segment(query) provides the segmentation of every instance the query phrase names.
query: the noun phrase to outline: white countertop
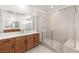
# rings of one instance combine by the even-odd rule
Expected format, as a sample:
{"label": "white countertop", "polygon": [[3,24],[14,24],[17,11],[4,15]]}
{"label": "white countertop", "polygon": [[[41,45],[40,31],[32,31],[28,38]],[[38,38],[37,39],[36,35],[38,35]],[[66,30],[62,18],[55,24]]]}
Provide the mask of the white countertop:
{"label": "white countertop", "polygon": [[37,33],[39,32],[31,31],[25,31],[27,32],[22,33],[24,32],[15,32],[5,33],[1,33],[0,36],[0,40],[7,39],[7,38],[11,38],[21,36],[28,35],[36,33]]}

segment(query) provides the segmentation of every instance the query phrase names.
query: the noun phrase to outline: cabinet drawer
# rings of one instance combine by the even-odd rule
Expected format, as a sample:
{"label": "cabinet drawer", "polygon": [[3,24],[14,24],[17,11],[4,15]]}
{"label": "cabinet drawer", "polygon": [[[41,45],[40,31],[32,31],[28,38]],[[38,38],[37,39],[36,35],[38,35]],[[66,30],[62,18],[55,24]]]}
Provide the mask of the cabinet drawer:
{"label": "cabinet drawer", "polygon": [[0,44],[11,42],[15,43],[14,42],[15,38],[6,38],[8,39],[4,39],[0,40]]}

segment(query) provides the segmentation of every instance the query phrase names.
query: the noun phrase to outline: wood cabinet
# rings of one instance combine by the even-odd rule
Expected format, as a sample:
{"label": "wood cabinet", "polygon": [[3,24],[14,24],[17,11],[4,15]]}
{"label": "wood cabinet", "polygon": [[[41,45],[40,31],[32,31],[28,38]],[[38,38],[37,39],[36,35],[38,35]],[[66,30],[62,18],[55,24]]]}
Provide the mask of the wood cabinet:
{"label": "wood cabinet", "polygon": [[39,45],[39,33],[35,34],[32,34],[24,36],[20,36],[12,38],[8,38],[6,39],[0,40],[0,53],[12,53],[13,52],[18,53],[23,52],[32,48],[38,45]]}
{"label": "wood cabinet", "polygon": [[26,49],[30,49],[38,45],[39,45],[40,41],[39,40],[39,33],[35,34],[33,34],[26,36]]}
{"label": "wood cabinet", "polygon": [[21,30],[19,29],[4,29],[4,31],[3,29],[4,33],[11,32],[16,32]]}
{"label": "wood cabinet", "polygon": [[25,37],[23,36],[19,36],[21,37],[16,37],[15,44],[15,52],[24,52],[25,50]]}
{"label": "wood cabinet", "polygon": [[40,41],[39,40],[39,33],[35,34],[32,36],[34,37],[33,42],[34,47],[35,46],[39,45]]}
{"label": "wood cabinet", "polygon": [[26,36],[26,49],[31,49],[33,46],[33,35],[30,35]]}
{"label": "wood cabinet", "polygon": [[0,40],[0,53],[9,53],[14,52],[13,42],[14,40],[15,39],[12,38],[8,39]]}

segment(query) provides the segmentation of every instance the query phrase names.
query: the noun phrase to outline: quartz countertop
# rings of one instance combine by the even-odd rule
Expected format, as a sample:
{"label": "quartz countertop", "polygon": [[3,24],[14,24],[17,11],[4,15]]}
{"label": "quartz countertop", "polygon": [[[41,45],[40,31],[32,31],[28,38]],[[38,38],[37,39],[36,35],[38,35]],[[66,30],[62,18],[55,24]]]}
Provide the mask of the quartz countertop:
{"label": "quartz countertop", "polygon": [[8,38],[12,38],[20,36],[29,35],[34,34],[39,32],[31,31],[26,31],[24,32],[15,32],[5,33],[1,33],[0,36],[0,40],[7,39]]}

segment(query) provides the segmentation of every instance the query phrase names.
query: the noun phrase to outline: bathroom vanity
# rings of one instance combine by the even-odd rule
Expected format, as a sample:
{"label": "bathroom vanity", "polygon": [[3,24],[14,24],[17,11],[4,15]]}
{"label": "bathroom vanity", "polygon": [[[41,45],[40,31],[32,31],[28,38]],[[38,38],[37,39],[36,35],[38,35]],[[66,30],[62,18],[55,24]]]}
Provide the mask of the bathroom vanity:
{"label": "bathroom vanity", "polygon": [[4,33],[0,34],[0,53],[19,53],[24,52],[30,49],[36,47],[34,46],[38,46],[40,42],[39,39],[39,33],[37,32],[33,32],[29,31],[31,32],[23,32],[25,33],[20,32],[16,32]]}

